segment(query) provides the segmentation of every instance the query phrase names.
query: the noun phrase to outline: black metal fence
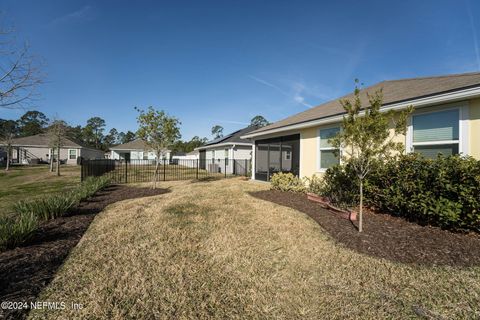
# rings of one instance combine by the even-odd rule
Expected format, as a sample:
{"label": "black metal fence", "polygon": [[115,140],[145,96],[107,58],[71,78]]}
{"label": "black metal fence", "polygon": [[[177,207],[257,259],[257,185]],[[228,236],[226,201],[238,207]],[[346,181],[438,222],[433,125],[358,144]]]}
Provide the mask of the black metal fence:
{"label": "black metal fence", "polygon": [[[192,180],[212,177],[217,178],[224,178],[236,176],[243,176],[248,177],[251,173],[251,161],[248,159],[213,159],[209,160],[201,159],[175,159],[160,161],[157,173],[157,181]],[[83,160],[81,164],[81,177],[82,181],[86,178],[92,176],[107,176],[111,178],[113,183],[126,183],[149,182],[153,181],[156,165],[156,160],[120,160],[99,159],[95,160]]]}

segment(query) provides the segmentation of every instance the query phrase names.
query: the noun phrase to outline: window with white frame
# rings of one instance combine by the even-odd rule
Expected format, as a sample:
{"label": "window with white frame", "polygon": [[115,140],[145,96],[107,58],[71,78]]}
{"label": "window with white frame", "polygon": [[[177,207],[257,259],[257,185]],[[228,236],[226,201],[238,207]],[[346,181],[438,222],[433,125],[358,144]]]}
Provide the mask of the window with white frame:
{"label": "window with white frame", "polygon": [[459,154],[460,145],[460,109],[456,108],[442,111],[419,114],[412,116],[412,132],[411,143],[413,151],[421,154],[427,158],[436,158],[439,153],[446,156],[450,155]]}
{"label": "window with white frame", "polygon": [[285,153],[285,160],[291,160],[291,150],[286,150]]}
{"label": "window with white frame", "polygon": [[77,150],[75,149],[69,149],[69,159],[77,159]]}
{"label": "window with white frame", "polygon": [[334,128],[321,129],[319,133],[319,169],[323,171],[335,165],[340,163],[340,158],[336,155],[337,149],[332,146],[329,142],[329,139],[333,138],[340,131],[340,127],[332,127]]}

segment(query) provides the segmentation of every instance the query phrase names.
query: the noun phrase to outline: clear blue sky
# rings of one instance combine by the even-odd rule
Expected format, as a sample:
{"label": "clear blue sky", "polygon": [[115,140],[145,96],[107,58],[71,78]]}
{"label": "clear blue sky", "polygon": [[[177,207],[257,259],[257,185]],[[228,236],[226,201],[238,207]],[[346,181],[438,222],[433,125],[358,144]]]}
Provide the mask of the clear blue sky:
{"label": "clear blue sky", "polygon": [[[108,128],[115,127],[119,130],[136,130],[136,113],[133,108],[152,106],[163,109],[182,120],[182,137],[188,139],[195,135],[210,137],[210,128],[217,123],[225,127],[225,133],[243,127],[255,114],[261,114],[272,122],[352,91],[355,77],[367,85],[387,79],[476,71],[480,70],[479,44],[480,40],[480,1],[467,0],[435,1],[158,1],[45,1],[0,0],[4,24],[16,26],[19,38],[29,41],[32,52],[44,60],[45,83],[39,89],[38,111],[67,120],[71,124],[82,124],[93,115],[106,119]],[[23,112],[0,110],[0,118],[16,118]]]}

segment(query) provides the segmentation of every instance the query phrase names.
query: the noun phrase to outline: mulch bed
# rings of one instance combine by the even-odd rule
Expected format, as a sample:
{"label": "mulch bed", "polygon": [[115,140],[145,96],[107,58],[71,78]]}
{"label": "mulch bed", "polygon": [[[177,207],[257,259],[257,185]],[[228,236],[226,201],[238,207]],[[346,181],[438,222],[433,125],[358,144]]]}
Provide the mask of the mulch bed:
{"label": "mulch bed", "polygon": [[[83,202],[71,212],[63,217],[44,222],[29,241],[20,247],[0,253],[0,302],[6,301],[15,302],[28,302],[35,301],[38,294],[53,278],[57,270],[61,265],[71,250],[79,241],[96,215],[108,205],[118,201],[168,193],[167,189],[134,188],[123,185],[112,185],[99,192],[93,197]],[[0,318],[4,317],[10,319],[20,319],[26,317],[28,310],[0,310]]]}
{"label": "mulch bed", "polygon": [[333,239],[351,249],[361,253],[402,263],[426,265],[443,265],[465,267],[480,265],[480,235],[475,233],[457,233],[430,226],[422,226],[391,215],[368,212],[364,213],[363,226],[363,232],[359,233],[356,226],[358,222],[354,222],[341,218],[334,213],[323,208],[318,204],[308,200],[304,194],[268,190],[250,193],[254,197],[298,210],[308,215],[312,218],[328,232]]}

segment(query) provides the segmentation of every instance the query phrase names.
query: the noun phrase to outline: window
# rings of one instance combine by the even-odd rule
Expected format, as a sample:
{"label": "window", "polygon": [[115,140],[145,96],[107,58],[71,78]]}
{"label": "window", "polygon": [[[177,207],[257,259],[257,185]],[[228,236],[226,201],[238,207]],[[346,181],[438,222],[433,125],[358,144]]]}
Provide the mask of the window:
{"label": "window", "polygon": [[321,129],[319,135],[319,159],[320,157],[319,164],[319,168],[321,172],[335,165],[340,163],[339,157],[335,155],[336,149],[330,144],[328,140],[332,138],[340,131],[340,127],[333,127],[335,128]]}
{"label": "window", "polygon": [[446,156],[460,153],[459,152],[459,133],[460,113],[459,109],[451,109],[449,110],[420,114],[412,116],[412,150],[421,154],[427,158],[436,158],[439,153],[440,153]]}
{"label": "window", "polygon": [[285,160],[291,160],[291,151],[289,150],[285,150]]}
{"label": "window", "polygon": [[69,159],[76,159],[77,157],[77,150],[75,149],[69,149]]}

